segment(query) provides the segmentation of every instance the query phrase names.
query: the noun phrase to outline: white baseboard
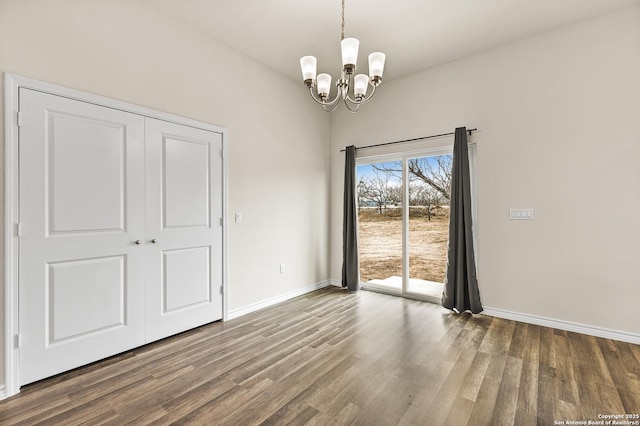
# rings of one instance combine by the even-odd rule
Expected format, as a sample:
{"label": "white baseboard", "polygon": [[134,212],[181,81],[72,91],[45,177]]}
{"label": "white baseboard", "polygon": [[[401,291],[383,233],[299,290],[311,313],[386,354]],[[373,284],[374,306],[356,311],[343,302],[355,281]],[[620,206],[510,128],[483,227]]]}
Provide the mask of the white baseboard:
{"label": "white baseboard", "polygon": [[[485,307],[482,314],[495,317],[511,320],[573,332],[625,342],[640,345],[640,334],[614,330],[567,321],[520,313],[495,308]],[[342,287],[340,280],[332,279],[315,284],[256,303],[229,312],[228,319],[237,318],[244,315],[305,294],[328,286]],[[0,400],[4,388],[0,388]]]}
{"label": "white baseboard", "polygon": [[331,285],[331,281],[328,280],[308,286],[277,296],[237,309],[228,312],[228,320],[234,319],[250,313],[285,301],[305,294]]}
{"label": "white baseboard", "polygon": [[640,334],[626,332],[566,321],[526,314],[519,313],[498,309],[485,307],[482,314],[495,317],[537,325],[573,332],[604,338],[640,345]]}

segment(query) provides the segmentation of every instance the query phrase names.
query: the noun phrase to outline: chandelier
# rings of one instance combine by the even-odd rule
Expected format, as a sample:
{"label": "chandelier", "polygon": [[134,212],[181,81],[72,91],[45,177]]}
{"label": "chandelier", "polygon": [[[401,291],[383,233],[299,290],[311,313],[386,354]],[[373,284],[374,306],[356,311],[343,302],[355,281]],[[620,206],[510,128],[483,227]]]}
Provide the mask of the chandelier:
{"label": "chandelier", "polygon": [[[313,56],[305,56],[300,59],[301,68],[304,82],[314,100],[322,106],[324,110],[329,112],[335,110],[339,104],[341,98],[349,110],[354,113],[358,111],[360,105],[369,101],[375,92],[376,88],[381,84],[385,61],[385,54],[380,52],[371,53],[368,58],[369,62],[369,76],[362,74],[355,74],[359,45],[359,40],[355,38],[344,38],[344,20],[345,0],[342,0],[341,29],[341,48],[343,68],[341,72],[341,77],[336,81],[337,92],[334,98],[329,100],[331,85],[331,75],[324,73],[316,75],[317,65],[317,59]],[[371,92],[367,95],[368,84],[372,86]],[[350,89],[353,85],[352,96],[350,93]]]}

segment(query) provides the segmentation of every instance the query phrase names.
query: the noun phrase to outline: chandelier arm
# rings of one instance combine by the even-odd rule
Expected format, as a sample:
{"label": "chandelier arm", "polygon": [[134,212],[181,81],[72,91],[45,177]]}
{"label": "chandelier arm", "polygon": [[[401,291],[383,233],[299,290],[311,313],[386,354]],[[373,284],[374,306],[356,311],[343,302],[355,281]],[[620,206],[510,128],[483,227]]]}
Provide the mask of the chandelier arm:
{"label": "chandelier arm", "polygon": [[313,87],[310,86],[309,89],[310,94],[314,101],[323,106],[330,106],[337,105],[337,103],[339,96],[339,92],[333,100],[329,102],[319,99],[313,92]]}
{"label": "chandelier arm", "polygon": [[339,103],[337,101],[333,106],[328,109],[327,106],[329,105],[323,105],[323,109],[328,112],[332,112],[333,111],[338,107]]}
{"label": "chandelier arm", "polygon": [[326,103],[329,105],[337,105],[339,100],[341,96],[341,90],[338,88],[337,92],[333,100],[332,100]]}
{"label": "chandelier arm", "polygon": [[[358,103],[352,103],[348,102],[348,98],[344,98],[344,103],[346,107],[351,113],[355,113],[359,110],[360,106],[360,104]],[[356,107],[352,109],[351,105],[353,105]]]}

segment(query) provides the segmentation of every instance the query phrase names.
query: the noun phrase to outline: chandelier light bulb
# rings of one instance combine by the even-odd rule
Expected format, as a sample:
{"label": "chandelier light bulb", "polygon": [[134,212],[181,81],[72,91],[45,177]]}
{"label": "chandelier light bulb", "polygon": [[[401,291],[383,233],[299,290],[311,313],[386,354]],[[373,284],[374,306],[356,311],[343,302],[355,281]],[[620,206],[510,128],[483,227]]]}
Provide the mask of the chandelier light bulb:
{"label": "chandelier light bulb", "polygon": [[318,96],[322,99],[326,99],[330,93],[331,79],[331,75],[324,73],[317,75],[317,88]]}
{"label": "chandelier light bulb", "polygon": [[385,62],[386,56],[384,53],[378,52],[374,52],[369,55],[369,75],[372,80],[377,79],[381,81],[384,69]]}
{"label": "chandelier light bulb", "polygon": [[366,95],[368,85],[369,81],[369,77],[364,74],[357,74],[354,79],[354,93],[357,101],[363,99]]}
{"label": "chandelier light bulb", "polygon": [[312,56],[303,56],[300,60],[301,69],[304,81],[311,80],[315,80],[316,78],[317,61],[316,57]]}
{"label": "chandelier light bulb", "polygon": [[352,73],[356,68],[358,52],[359,48],[359,40],[355,38],[346,38],[341,41],[342,62],[343,67],[348,73]]}

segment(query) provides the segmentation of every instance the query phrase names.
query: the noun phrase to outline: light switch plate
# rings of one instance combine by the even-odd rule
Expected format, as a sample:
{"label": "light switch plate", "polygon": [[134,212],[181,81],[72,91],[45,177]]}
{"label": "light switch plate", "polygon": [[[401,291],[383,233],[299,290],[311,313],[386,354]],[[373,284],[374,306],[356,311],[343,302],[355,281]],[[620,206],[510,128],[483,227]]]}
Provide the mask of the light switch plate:
{"label": "light switch plate", "polygon": [[534,220],[535,216],[534,209],[530,208],[525,209],[521,209],[511,208],[509,211],[509,219],[512,220]]}

